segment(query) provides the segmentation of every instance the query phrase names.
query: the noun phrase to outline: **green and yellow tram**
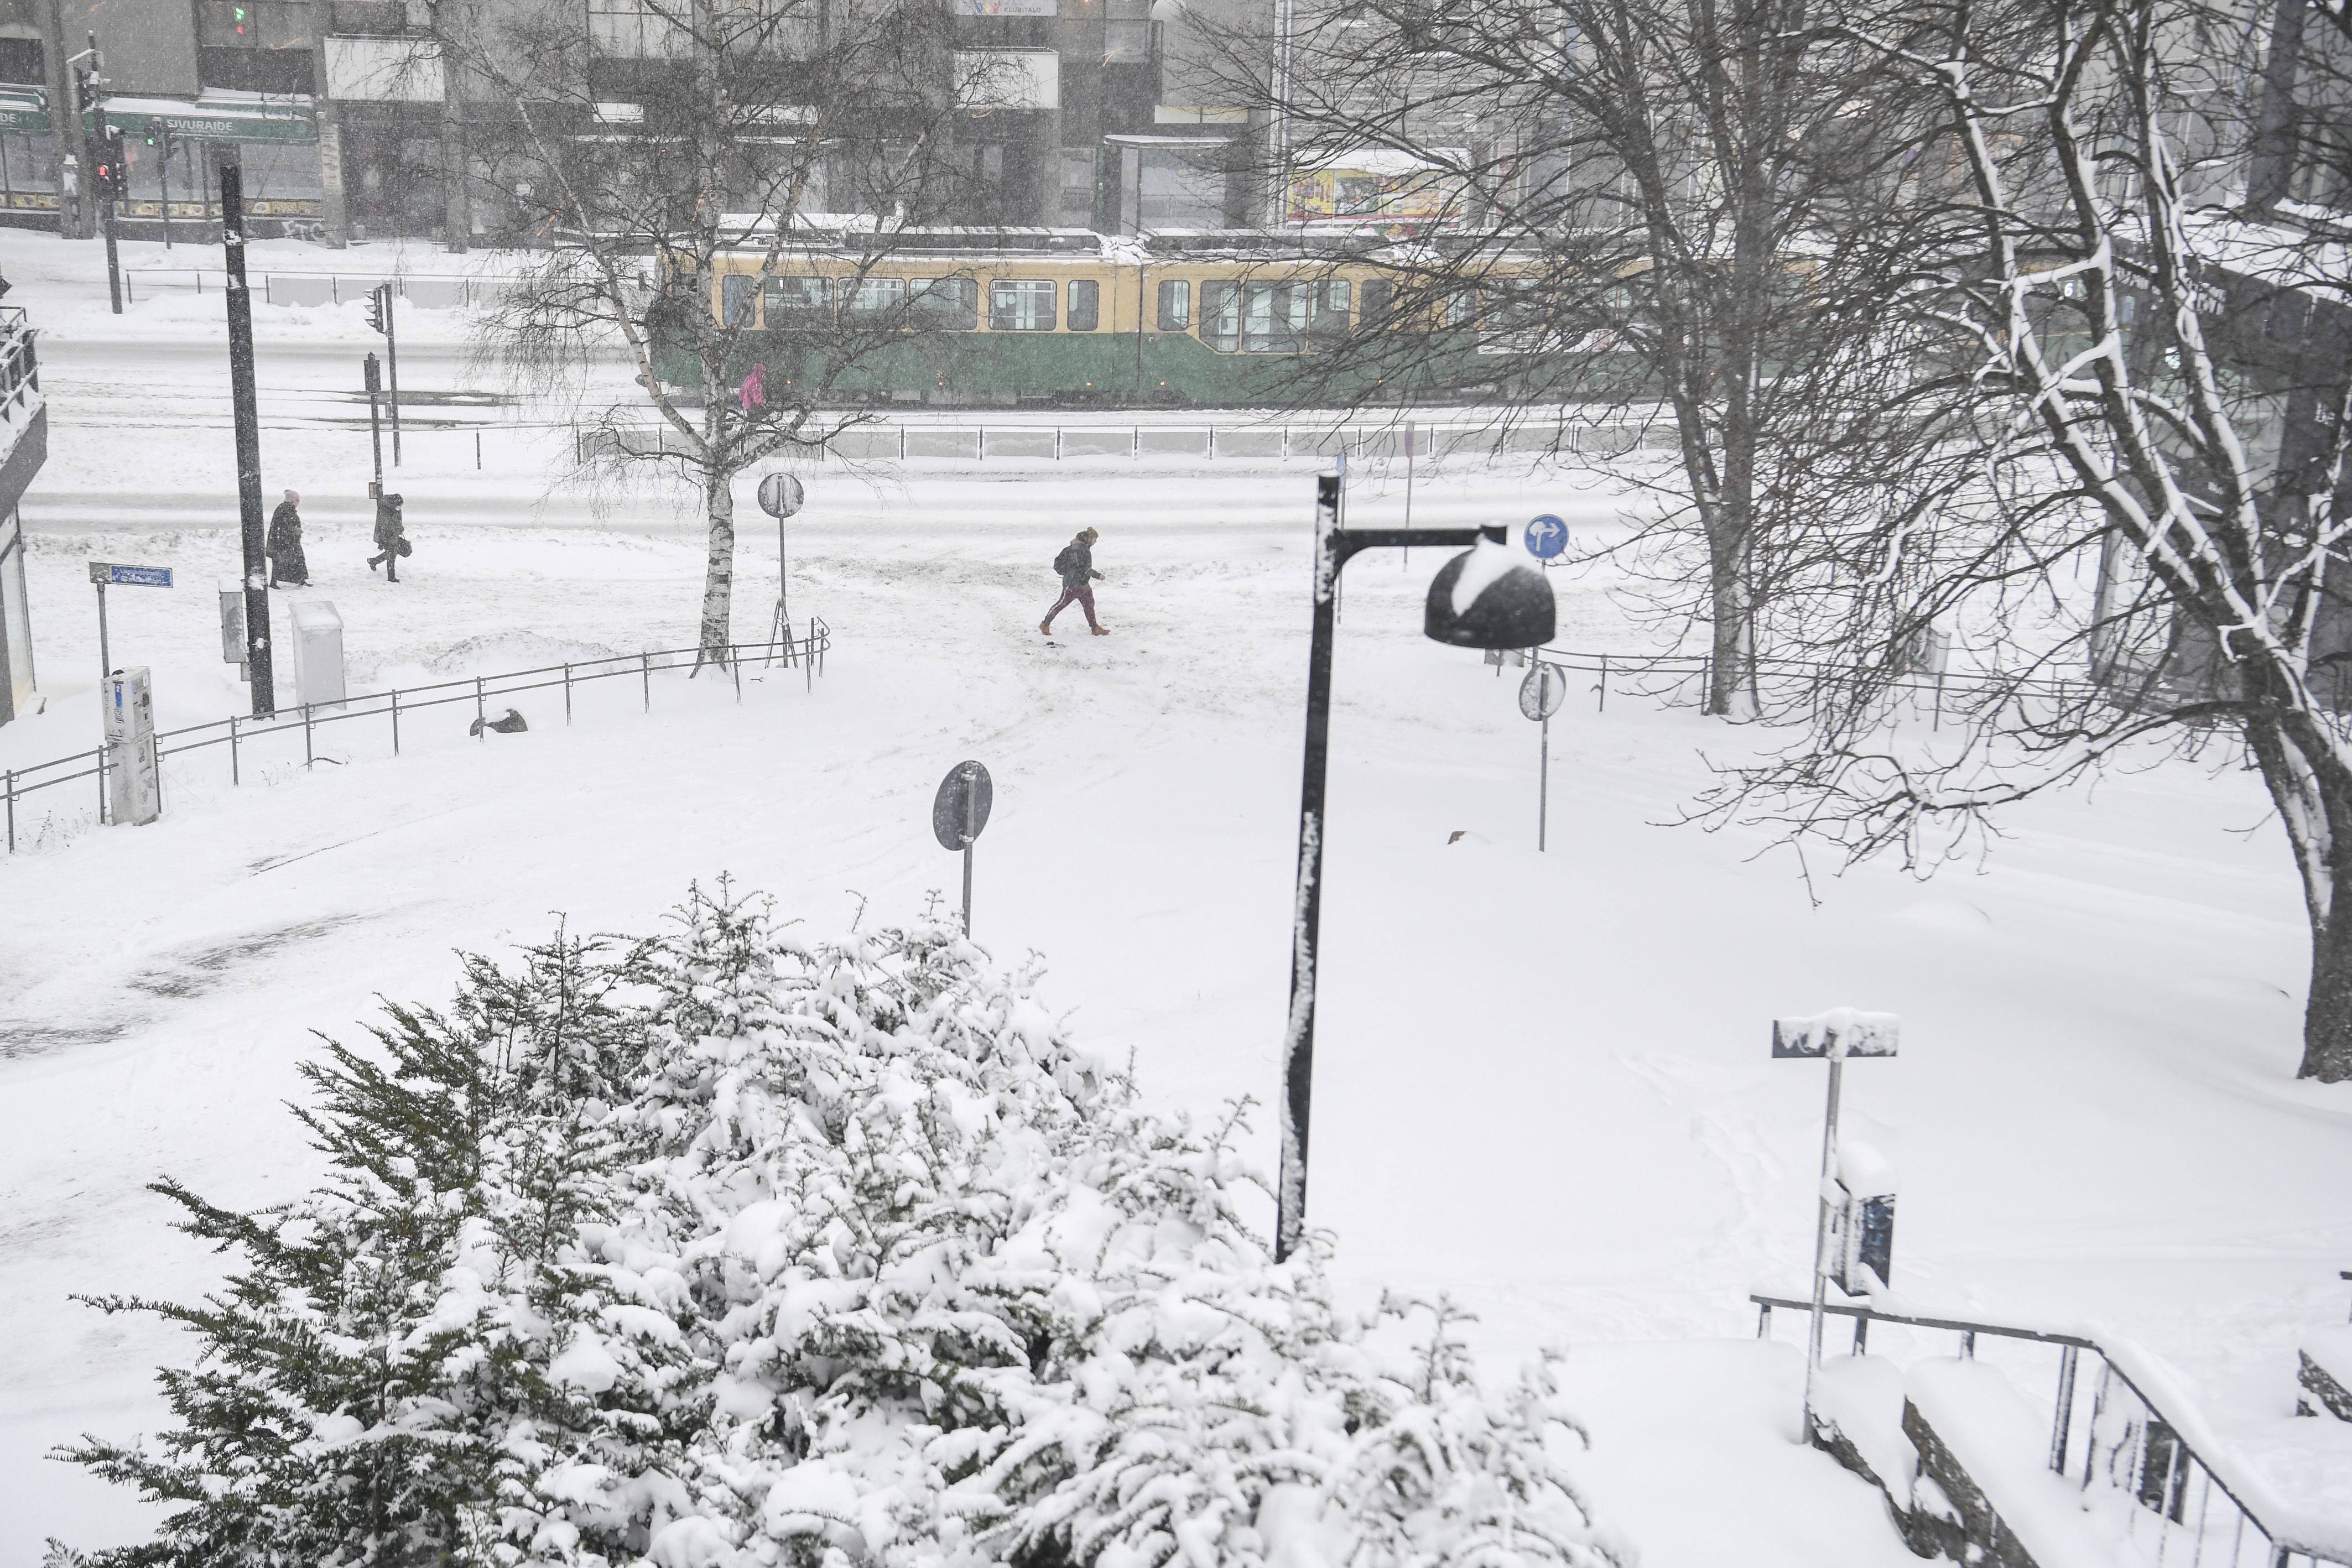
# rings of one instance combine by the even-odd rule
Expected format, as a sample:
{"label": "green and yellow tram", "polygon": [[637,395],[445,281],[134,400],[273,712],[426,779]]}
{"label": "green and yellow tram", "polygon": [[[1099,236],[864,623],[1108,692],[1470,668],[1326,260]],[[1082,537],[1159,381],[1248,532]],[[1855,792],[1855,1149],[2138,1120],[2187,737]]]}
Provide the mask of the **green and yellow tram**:
{"label": "green and yellow tram", "polygon": [[[1157,255],[1143,245],[1065,230],[1030,235],[895,235],[887,250],[795,251],[765,270],[761,252],[729,254],[716,263],[708,302],[714,321],[743,328],[735,374],[761,363],[769,387],[822,387],[825,402],[1129,406],[1252,406],[1486,397],[1508,391],[1517,356],[1475,290],[1435,295],[1397,266],[1211,244]],[[693,366],[673,352],[663,357],[665,380],[698,380]]]}

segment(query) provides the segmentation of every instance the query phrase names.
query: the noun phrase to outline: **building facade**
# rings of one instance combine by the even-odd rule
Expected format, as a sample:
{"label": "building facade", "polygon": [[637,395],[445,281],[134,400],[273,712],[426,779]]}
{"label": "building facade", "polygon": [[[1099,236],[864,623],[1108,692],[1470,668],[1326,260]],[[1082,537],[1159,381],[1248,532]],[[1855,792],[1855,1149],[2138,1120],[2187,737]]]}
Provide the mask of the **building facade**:
{"label": "building facade", "polygon": [[[0,222],[91,236],[100,220],[90,178],[110,132],[122,136],[130,186],[116,216],[125,237],[199,237],[218,232],[213,152],[236,148],[255,233],[341,244],[377,235],[436,236],[455,247],[520,241],[476,151],[504,111],[457,72],[443,73],[430,42],[448,6],[496,7],[509,0],[0,0]],[[957,224],[1127,231],[1235,226],[1269,215],[1246,172],[1252,136],[1264,120],[1223,101],[1209,39],[1223,29],[1265,25],[1271,0],[935,0],[961,58],[999,65],[1005,87],[960,117],[953,156],[961,172],[947,217]],[[673,0],[566,0],[576,5],[592,94],[616,131],[677,51],[661,16]],[[854,170],[811,193],[825,210],[856,212]]]}

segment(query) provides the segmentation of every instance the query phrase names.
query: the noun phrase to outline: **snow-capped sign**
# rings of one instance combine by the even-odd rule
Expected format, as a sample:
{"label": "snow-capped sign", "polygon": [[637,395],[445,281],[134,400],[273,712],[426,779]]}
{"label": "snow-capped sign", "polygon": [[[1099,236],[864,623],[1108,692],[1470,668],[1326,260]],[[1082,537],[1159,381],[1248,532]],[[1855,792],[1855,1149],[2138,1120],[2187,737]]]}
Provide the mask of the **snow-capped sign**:
{"label": "snow-capped sign", "polygon": [[940,785],[934,803],[932,821],[935,836],[943,848],[952,851],[965,849],[979,837],[987,823],[992,803],[992,783],[985,766],[969,759],[950,769]]}
{"label": "snow-capped sign", "polygon": [[1564,553],[1569,541],[1569,530],[1563,519],[1553,514],[1542,514],[1534,517],[1526,526],[1523,536],[1528,552],[1540,559],[1549,560]]}
{"label": "snow-capped sign", "polygon": [[169,588],[173,586],[173,569],[105,562],[92,561],[88,564],[91,581],[101,586],[113,585],[149,586]]}
{"label": "snow-capped sign", "polygon": [[1823,1058],[1894,1057],[1896,1053],[1899,1027],[1897,1015],[1840,1009],[1808,1018],[1778,1019],[1773,1021],[1771,1054],[1774,1058]]}
{"label": "snow-capped sign", "polygon": [[1566,687],[1564,673],[1559,667],[1538,661],[1521,684],[1518,694],[1518,706],[1524,716],[1532,721],[1547,720],[1558,712],[1563,702]]}
{"label": "snow-capped sign", "polygon": [[757,490],[758,504],[768,515],[781,518],[795,515],[804,501],[804,488],[796,476],[783,473],[772,473],[761,479]]}

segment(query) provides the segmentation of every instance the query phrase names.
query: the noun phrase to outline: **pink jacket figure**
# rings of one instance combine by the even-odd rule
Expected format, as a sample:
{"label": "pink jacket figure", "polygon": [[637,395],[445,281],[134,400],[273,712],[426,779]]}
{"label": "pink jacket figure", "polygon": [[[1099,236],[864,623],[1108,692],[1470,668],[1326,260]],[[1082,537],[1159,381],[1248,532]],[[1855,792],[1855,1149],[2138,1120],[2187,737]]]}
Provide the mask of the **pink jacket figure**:
{"label": "pink jacket figure", "polygon": [[764,406],[764,363],[755,363],[742,382],[739,394],[739,401],[742,409],[747,413],[755,407]]}

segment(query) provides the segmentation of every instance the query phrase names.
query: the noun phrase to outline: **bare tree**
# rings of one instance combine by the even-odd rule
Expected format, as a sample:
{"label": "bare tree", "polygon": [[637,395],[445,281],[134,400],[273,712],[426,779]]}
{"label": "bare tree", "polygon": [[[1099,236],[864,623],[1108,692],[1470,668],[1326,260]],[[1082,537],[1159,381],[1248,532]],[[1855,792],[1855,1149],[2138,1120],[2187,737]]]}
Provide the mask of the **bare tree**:
{"label": "bare tree", "polygon": [[[1944,253],[1917,257],[1899,342],[1925,387],[1949,395],[1918,421],[1907,462],[1884,477],[1885,516],[1876,530],[1822,542],[1818,653],[1836,668],[1807,681],[1813,721],[1803,738],[1756,766],[1728,769],[1710,803],[1718,819],[1764,820],[1858,857],[1887,850],[1925,867],[1970,840],[1998,809],[2125,761],[2230,745],[2262,779],[2282,822],[2304,893],[2314,952],[2301,1074],[2332,1082],[2352,1078],[2352,622],[2345,615],[2343,554],[2352,513],[2346,455],[2352,339],[2344,246],[2302,227],[2249,222],[2248,206],[2279,214],[2287,183],[2249,196],[2267,117],[2260,85],[2282,74],[2239,15],[2186,0],[2020,0],[1841,20],[1942,100],[1944,133],[1922,201],[1953,217]],[[1906,649],[1943,627],[1983,652],[1940,695],[1934,728],[1908,719]],[[2314,29],[2308,80],[2343,57]]]}
{"label": "bare tree", "polygon": [[[1515,0],[1468,7],[1413,0],[1299,0],[1289,55],[1234,37],[1224,51],[1233,77],[1255,82],[1273,122],[1265,169],[1277,192],[1373,149],[1411,159],[1413,217],[1390,217],[1371,192],[1362,201],[1349,258],[1381,261],[1397,280],[1375,329],[1319,344],[1301,380],[1365,396],[1479,394],[1498,401],[1506,424],[1559,413],[1555,444],[1576,445],[1581,424],[1664,418],[1678,460],[1656,489],[1664,513],[1628,547],[1655,609],[1675,622],[1710,628],[1706,711],[1743,718],[1758,713],[1755,661],[1769,626],[1777,537],[1796,521],[1817,525],[1823,501],[1808,481],[1812,455],[1852,441],[1828,416],[1875,417],[1874,402],[1822,392],[1885,371],[1872,357],[1881,302],[1898,287],[1891,260],[1908,252],[1887,230],[1907,213],[1894,198],[1922,131],[1910,84],[1797,0]],[[1292,68],[1248,78],[1247,62],[1271,55]]]}
{"label": "bare tree", "polygon": [[845,394],[868,384],[929,327],[955,325],[961,304],[950,288],[910,289],[906,278],[878,273],[953,192],[954,117],[988,100],[1000,64],[952,49],[943,11],[883,0],[630,0],[585,11],[575,1],[532,0],[509,7],[442,6],[442,57],[490,95],[470,135],[488,174],[470,194],[535,247],[483,327],[483,356],[543,390],[567,386],[594,405],[593,370],[617,350],[633,374],[637,394],[590,408],[585,455],[607,469],[652,465],[694,486],[709,534],[698,642],[706,658],[722,659],[730,638],[736,476],[775,455],[810,454],[860,418]]}

